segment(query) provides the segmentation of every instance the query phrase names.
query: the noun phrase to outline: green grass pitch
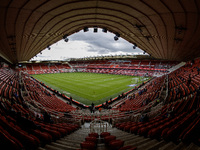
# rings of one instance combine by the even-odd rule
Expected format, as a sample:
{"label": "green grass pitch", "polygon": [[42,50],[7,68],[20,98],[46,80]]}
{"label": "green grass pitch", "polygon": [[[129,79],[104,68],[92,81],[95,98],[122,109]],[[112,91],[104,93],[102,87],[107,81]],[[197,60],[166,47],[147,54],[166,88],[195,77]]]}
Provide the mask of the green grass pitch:
{"label": "green grass pitch", "polygon": [[123,92],[125,92],[133,88],[127,85],[142,83],[138,81],[140,81],[140,77],[127,76],[123,75],[100,74],[92,73],[79,73],[75,72],[77,73],[67,73],[49,74],[31,75],[35,78],[49,86],[54,89],[68,96],[72,96],[72,98],[86,105],[90,105],[92,102],[96,105],[101,104],[107,100],[108,100],[117,96]]}

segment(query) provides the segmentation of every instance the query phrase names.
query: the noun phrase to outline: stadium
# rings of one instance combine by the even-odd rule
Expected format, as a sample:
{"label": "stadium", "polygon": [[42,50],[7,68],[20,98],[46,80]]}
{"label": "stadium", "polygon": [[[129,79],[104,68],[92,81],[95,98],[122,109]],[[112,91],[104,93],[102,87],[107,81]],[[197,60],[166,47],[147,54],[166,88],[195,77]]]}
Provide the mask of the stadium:
{"label": "stadium", "polygon": [[[17,150],[146,150],[200,150],[200,144],[200,57],[200,1],[196,0],[123,0],[46,0],[1,0],[0,27],[0,59],[1,63],[0,68],[0,149]],[[80,31],[88,32],[89,28],[97,32],[112,33],[115,42],[122,38],[132,44],[133,52],[137,47],[143,50],[144,55],[111,55],[77,58],[73,58],[66,60],[56,60],[52,61],[46,60],[36,61],[32,60],[45,49],[51,50],[51,46],[61,40],[68,42],[70,36]]]}

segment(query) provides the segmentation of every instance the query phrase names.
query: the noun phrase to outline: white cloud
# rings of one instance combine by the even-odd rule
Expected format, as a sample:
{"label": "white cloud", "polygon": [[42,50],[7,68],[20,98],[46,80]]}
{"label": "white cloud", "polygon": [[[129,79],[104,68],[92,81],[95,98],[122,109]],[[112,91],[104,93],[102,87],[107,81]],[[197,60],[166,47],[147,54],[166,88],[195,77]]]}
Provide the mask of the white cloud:
{"label": "white cloud", "polygon": [[50,46],[51,50],[46,49],[42,51],[42,54],[38,54],[36,58],[35,56],[32,60],[62,60],[68,58],[80,58],[92,56],[111,55],[132,54],[136,54],[141,53],[141,55],[143,51],[138,48],[134,49],[132,47],[133,45],[120,37],[118,41],[113,40],[115,35],[113,33],[107,32],[108,33],[101,32],[101,28],[100,30],[99,28],[97,33],[93,33],[92,29],[91,29],[87,32],[85,32],[81,31],[72,35],[71,34],[68,38],[69,40],[70,41],[66,42],[63,40],[59,41],[56,43]]}

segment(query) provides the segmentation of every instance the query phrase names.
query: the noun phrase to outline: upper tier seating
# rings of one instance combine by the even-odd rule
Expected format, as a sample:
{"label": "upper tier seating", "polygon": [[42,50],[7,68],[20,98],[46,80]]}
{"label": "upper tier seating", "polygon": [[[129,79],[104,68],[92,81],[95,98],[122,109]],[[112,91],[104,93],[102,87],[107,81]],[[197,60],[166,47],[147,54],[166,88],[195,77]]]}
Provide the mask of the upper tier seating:
{"label": "upper tier seating", "polygon": [[55,64],[54,63],[50,64],[37,63],[33,64],[25,64],[20,68],[19,69],[29,74],[38,74],[53,73],[68,72],[71,68],[72,67],[77,70],[80,71],[98,73],[102,73],[119,74],[137,76],[145,76],[143,75],[150,76],[156,76],[161,75],[167,72],[167,68],[168,69],[177,64],[177,62],[155,61],[157,60],[131,60],[127,59],[129,60],[105,60],[75,61],[71,61],[69,62],[70,66],[67,64],[63,64],[59,63]]}
{"label": "upper tier seating", "polygon": [[24,65],[20,68],[18,69],[25,72],[29,74],[38,74],[53,73],[57,73],[66,72],[65,69],[70,69],[70,66],[67,64],[63,64],[59,63],[55,64],[49,64],[38,63],[34,64],[26,64]]}

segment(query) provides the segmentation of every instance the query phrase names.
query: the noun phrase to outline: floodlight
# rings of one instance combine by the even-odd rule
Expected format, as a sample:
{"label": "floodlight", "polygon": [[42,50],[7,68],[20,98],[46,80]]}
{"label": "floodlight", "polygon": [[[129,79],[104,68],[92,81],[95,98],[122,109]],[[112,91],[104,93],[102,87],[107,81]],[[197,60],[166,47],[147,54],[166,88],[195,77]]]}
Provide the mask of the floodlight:
{"label": "floodlight", "polygon": [[118,37],[120,37],[120,34],[117,32],[114,34]]}
{"label": "floodlight", "polygon": [[47,48],[49,50],[52,48],[48,45]]}
{"label": "floodlight", "polygon": [[98,32],[98,28],[96,27],[94,27],[94,33],[97,33]]}
{"label": "floodlight", "polygon": [[102,32],[107,33],[107,28],[103,28],[102,31]]}
{"label": "floodlight", "polygon": [[67,42],[69,41],[67,40],[69,40],[67,36],[69,36],[67,34],[63,36],[64,41]]}
{"label": "floodlight", "polygon": [[83,31],[84,29],[84,33],[85,32],[89,31],[88,27],[84,27]]}
{"label": "floodlight", "polygon": [[118,40],[118,36],[114,36],[114,40],[117,41]]}
{"label": "floodlight", "polygon": [[63,40],[66,42],[68,42],[69,39],[67,37]]}
{"label": "floodlight", "polygon": [[137,45],[138,44],[133,43],[133,49],[136,49]]}

